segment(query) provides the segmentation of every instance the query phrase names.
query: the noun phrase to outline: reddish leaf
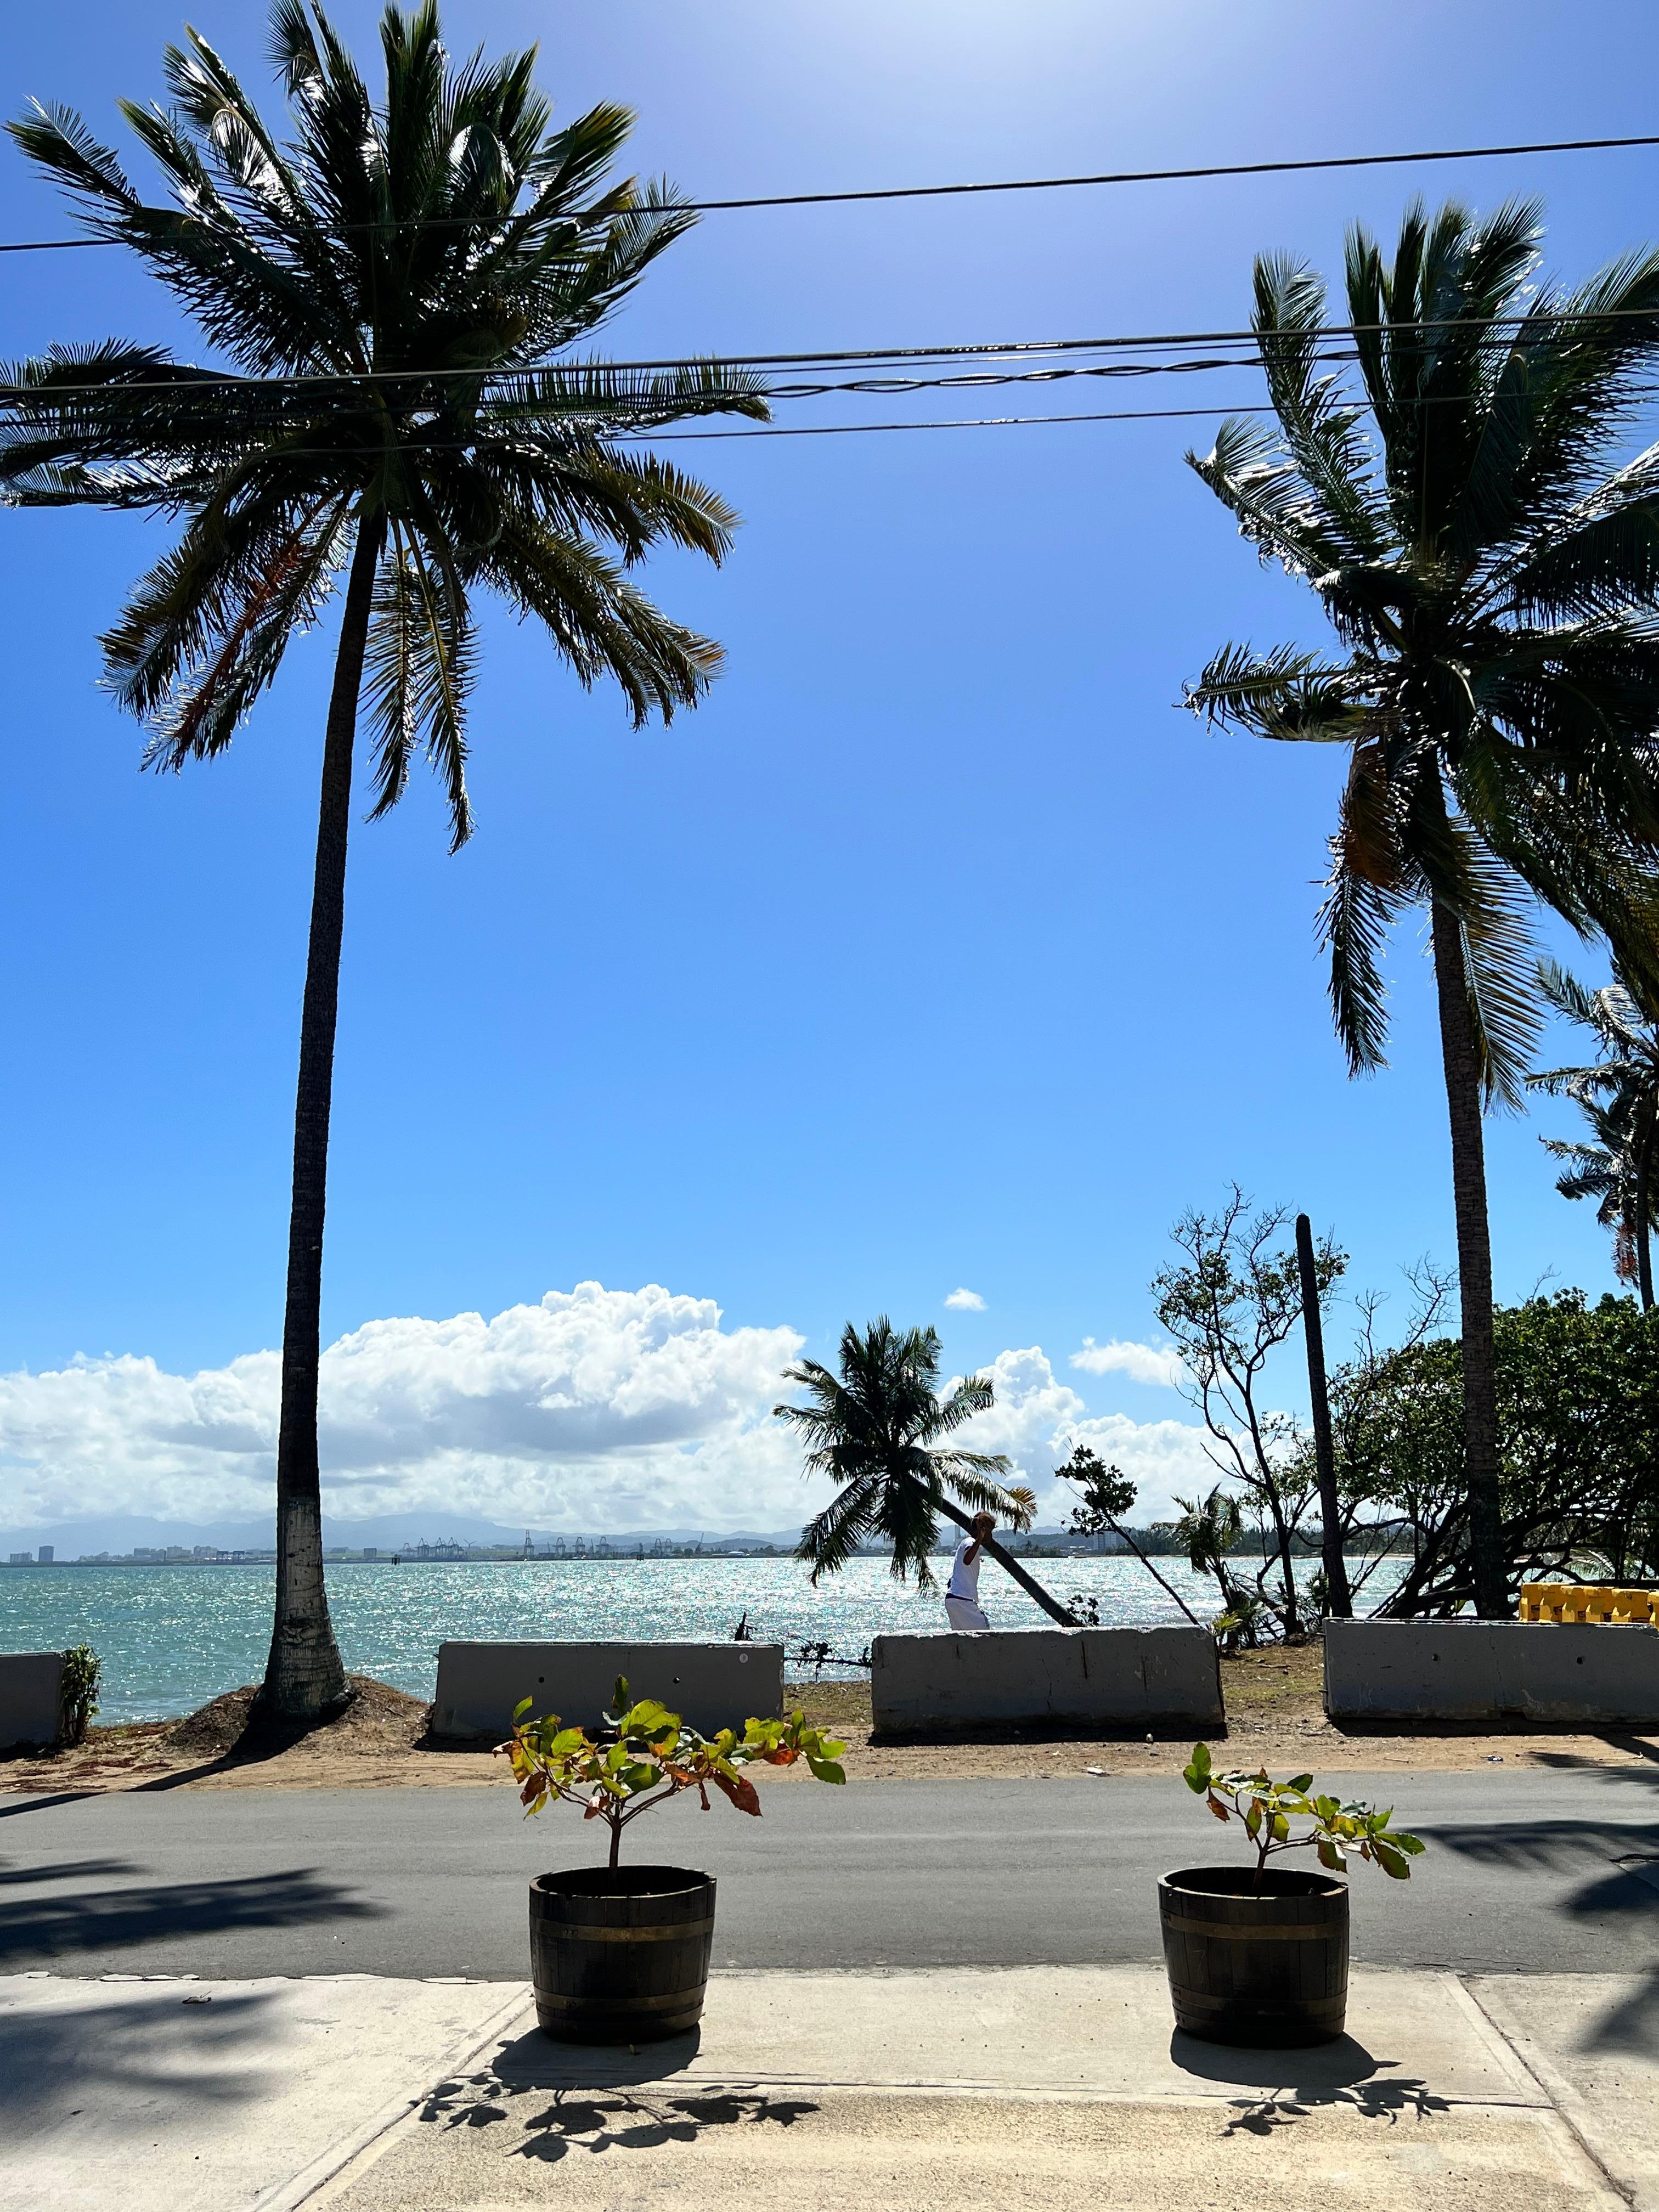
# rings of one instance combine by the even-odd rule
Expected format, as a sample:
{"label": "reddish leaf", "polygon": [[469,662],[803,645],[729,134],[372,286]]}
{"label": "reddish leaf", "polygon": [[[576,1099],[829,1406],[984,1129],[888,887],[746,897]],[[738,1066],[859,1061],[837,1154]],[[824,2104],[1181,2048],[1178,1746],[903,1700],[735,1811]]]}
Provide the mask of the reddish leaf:
{"label": "reddish leaf", "polygon": [[761,1814],[762,1808],[758,1795],[753,1784],[745,1778],[739,1776],[727,1776],[717,1771],[710,1777],[737,1808],[758,1818]]}

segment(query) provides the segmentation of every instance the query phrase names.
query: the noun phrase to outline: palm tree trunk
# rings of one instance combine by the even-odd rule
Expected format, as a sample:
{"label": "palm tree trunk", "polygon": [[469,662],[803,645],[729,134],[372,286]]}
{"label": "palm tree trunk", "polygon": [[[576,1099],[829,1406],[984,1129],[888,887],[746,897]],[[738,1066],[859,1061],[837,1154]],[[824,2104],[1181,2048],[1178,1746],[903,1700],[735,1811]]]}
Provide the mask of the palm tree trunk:
{"label": "palm tree trunk", "polygon": [[330,1618],[323,1567],[317,1414],[322,1267],[328,1148],[356,725],[374,580],[384,529],[379,517],[362,517],[349,574],[327,720],[298,1073],[277,1463],[276,1584],[273,1635],[258,1705],[266,1719],[307,1721],[345,1696],[348,1684]]}
{"label": "palm tree trunk", "polygon": [[1476,1611],[1482,1618],[1508,1618],[1510,1610],[1502,1531],[1490,1234],[1485,1171],[1481,1090],[1468,998],[1468,982],[1461,924],[1452,909],[1436,899],[1431,908],[1431,935],[1450,1133],[1461,1299],[1462,1360],[1470,1547]]}
{"label": "palm tree trunk", "polygon": [[[1056,1601],[994,1538],[984,1540],[983,1547],[1049,1617],[1064,1627],[1076,1627],[1078,1623],[1071,1613]],[[974,1533],[972,1518],[944,1497],[932,1501],[945,1516],[970,1535]]]}
{"label": "palm tree trunk", "polygon": [[1655,1133],[1650,1120],[1638,1146],[1634,1206],[1634,1237],[1640,1304],[1644,1313],[1652,1310],[1654,1303],[1653,1281],[1650,1243],[1651,1168]]}
{"label": "palm tree trunk", "polygon": [[1321,1502],[1322,1563],[1325,1575],[1327,1610],[1332,1618],[1352,1619],[1353,1607],[1342,1543],[1341,1510],[1337,1488],[1322,1334],[1322,1320],[1310,1216],[1298,1213],[1295,1224],[1318,1490]]}

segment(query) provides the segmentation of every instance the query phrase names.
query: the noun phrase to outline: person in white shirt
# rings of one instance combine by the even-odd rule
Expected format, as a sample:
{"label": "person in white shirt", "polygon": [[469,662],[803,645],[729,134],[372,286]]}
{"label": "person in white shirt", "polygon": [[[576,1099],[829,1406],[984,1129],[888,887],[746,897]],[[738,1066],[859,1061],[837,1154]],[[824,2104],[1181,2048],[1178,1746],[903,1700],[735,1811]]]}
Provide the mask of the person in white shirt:
{"label": "person in white shirt", "polygon": [[992,1626],[978,1601],[978,1581],[984,1543],[994,1534],[995,1522],[988,1511],[975,1515],[972,1537],[965,1537],[957,1550],[944,1602],[950,1627],[955,1631],[983,1632]]}

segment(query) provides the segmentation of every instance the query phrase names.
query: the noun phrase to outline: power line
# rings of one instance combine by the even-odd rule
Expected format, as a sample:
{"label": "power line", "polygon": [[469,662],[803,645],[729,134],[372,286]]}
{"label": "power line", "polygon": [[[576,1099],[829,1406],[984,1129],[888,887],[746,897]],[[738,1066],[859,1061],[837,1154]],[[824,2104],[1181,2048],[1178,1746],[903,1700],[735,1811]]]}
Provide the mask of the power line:
{"label": "power line", "polygon": [[[871,203],[1358,169],[1410,164],[1640,149],[1659,146],[1659,133],[1385,153],[1046,177],[743,197],[667,204],[663,210],[702,213]],[[113,237],[0,242],[0,253],[28,253],[100,247],[131,242]],[[501,224],[530,211],[521,209],[508,216],[424,219],[418,227],[424,229]],[[406,228],[400,219],[337,226],[343,232]]]}
{"label": "power line", "polygon": [[875,434],[911,430],[925,431],[1156,420],[1175,420],[1273,412],[1270,403],[1249,403],[1236,405],[1057,414],[983,418],[966,418],[834,425],[773,426],[702,432],[619,433],[611,442],[678,442],[747,438],[794,438]]}
{"label": "power line", "polygon": [[1659,309],[1553,310],[1547,305],[1508,315],[1422,319],[1405,329],[1388,324],[1325,324],[1315,329],[1238,330],[831,350],[783,354],[724,354],[586,363],[570,361],[520,367],[289,372],[262,377],[216,373],[142,381],[41,386],[0,383],[0,404],[47,408],[61,398],[162,393],[176,396],[223,389],[246,392],[323,390],[387,385],[428,386],[461,380],[497,386],[542,377],[604,375],[663,371],[1006,358],[1122,350],[1172,351],[1200,344],[1261,343],[1282,338],[1322,347],[1337,339],[1386,335],[1398,343],[1409,335],[1425,338],[1468,328],[1499,333],[1536,323],[1540,338],[1554,338],[1565,329],[1644,322],[1659,326]]}
{"label": "power line", "polygon": [[[690,442],[739,439],[795,438],[871,434],[915,430],[934,431],[1225,417],[1275,413],[1271,402],[1243,402],[1224,405],[1060,413],[981,418],[944,418],[908,422],[789,426],[773,425],[704,432],[615,431],[604,434],[606,444]],[[477,439],[419,440],[410,443],[413,459],[429,453],[471,451],[483,441]],[[340,459],[338,447],[285,447],[285,458]],[[1419,405],[1458,405],[1462,400],[1459,393],[1427,396]],[[1659,386],[1649,386],[1641,396],[1659,398]],[[1526,404],[1526,394],[1512,394],[1511,404]],[[360,457],[374,458],[368,448]]]}
{"label": "power line", "polygon": [[1493,159],[1516,156],[1655,147],[1659,144],[1659,135],[1637,136],[1411,151],[991,181],[842,191],[713,200],[690,204],[701,212],[828,204],[1206,179],[1402,165],[1418,162]]}

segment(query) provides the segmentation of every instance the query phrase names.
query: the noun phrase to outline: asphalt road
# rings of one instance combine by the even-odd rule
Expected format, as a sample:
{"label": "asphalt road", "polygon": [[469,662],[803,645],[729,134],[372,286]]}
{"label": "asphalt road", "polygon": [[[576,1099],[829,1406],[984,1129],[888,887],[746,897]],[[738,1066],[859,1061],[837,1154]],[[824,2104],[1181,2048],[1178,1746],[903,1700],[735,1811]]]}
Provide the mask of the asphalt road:
{"label": "asphalt road", "polygon": [[[171,1791],[57,1799],[0,1795],[0,1972],[193,1973],[212,1978],[337,1972],[519,1979],[527,1972],[525,1887],[532,1875],[598,1856],[595,1832],[568,1813],[526,1822],[504,1789],[444,1788],[377,1791]],[[1215,1827],[1177,1779],[1134,1777],[1097,1780],[771,1785],[761,1820],[681,1800],[629,1833],[629,1856],[706,1867],[721,1883],[714,1963],[723,1966],[817,1968],[1137,1961],[1159,1955],[1154,1878],[1168,1869],[1242,1854],[1243,1838]],[[1389,1802],[1431,1844],[1407,1887],[1362,1867],[1353,1878],[1355,1955],[1371,1963],[1487,1971],[1659,1971],[1659,1765],[1342,1778],[1343,1793]]]}

